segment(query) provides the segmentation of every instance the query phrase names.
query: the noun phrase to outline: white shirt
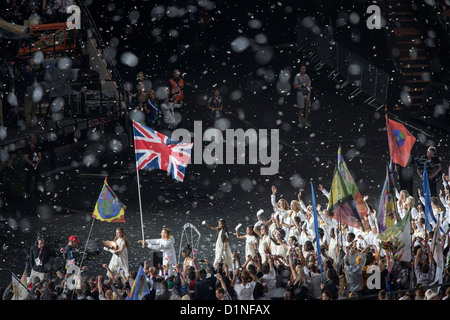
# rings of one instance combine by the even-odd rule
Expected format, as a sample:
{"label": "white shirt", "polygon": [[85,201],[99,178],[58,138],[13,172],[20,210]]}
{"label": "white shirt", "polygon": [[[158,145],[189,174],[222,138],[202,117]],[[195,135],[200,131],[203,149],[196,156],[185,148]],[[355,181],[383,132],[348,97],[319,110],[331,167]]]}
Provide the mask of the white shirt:
{"label": "white shirt", "polygon": [[253,293],[253,291],[256,285],[256,281],[251,281],[245,285],[241,283],[236,283],[234,287],[237,296],[237,300],[254,300]]}
{"label": "white shirt", "polygon": [[272,268],[271,268],[268,274],[264,274],[262,278],[263,278],[264,282],[265,282],[268,289],[268,292],[263,295],[265,296],[261,299],[264,300],[270,300],[273,295],[276,289],[277,284],[276,283],[276,274],[274,269]]}

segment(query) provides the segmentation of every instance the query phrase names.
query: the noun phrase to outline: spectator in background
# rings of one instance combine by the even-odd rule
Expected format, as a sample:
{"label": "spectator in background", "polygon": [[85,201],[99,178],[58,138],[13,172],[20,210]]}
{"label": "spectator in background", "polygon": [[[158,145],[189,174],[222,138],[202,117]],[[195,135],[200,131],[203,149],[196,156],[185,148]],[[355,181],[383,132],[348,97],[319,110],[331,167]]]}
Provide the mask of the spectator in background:
{"label": "spectator in background", "polygon": [[419,166],[417,168],[417,172],[421,179],[423,179],[423,168],[426,164],[427,168],[427,173],[429,180],[430,191],[431,197],[437,196],[437,182],[441,176],[442,166],[440,159],[436,155],[436,147],[430,146],[427,150],[426,155],[421,157],[419,160],[421,164],[423,161],[423,166]]}
{"label": "spectator in background", "polygon": [[169,81],[169,95],[170,99],[174,104],[179,105],[176,107],[180,108],[183,106],[184,92],[184,80],[181,76],[181,72],[177,69],[175,69],[173,73],[172,77]]}
{"label": "spectator in background", "polygon": [[[362,295],[364,287],[364,282],[362,272],[363,274],[363,268],[366,262],[366,256],[354,248],[351,248],[344,258],[344,270],[346,275],[346,279],[348,283],[350,293],[354,293],[358,296]],[[361,259],[358,264],[356,260],[357,256]]]}
{"label": "spectator in background", "polygon": [[[308,121],[311,89],[311,81],[310,77],[306,73],[306,65],[302,64],[300,67],[300,73],[297,74],[294,79],[294,87],[297,91],[297,108],[299,108],[298,119],[298,126],[299,128],[311,126]],[[305,116],[305,120],[303,122],[303,116]]]}
{"label": "spectator in background", "polygon": [[40,169],[40,165],[42,158],[42,154],[39,146],[37,143],[37,137],[33,134],[28,135],[27,144],[24,153],[25,167],[26,175],[25,192],[27,196],[31,194],[31,182],[34,177],[34,189],[35,195],[38,191],[38,187],[41,181]]}
{"label": "spectator in background", "polygon": [[174,130],[177,126],[178,124],[175,113],[175,108],[177,108],[181,106],[178,104],[176,104],[167,97],[165,97],[162,104],[161,103],[161,108],[163,116],[163,120],[164,124],[163,127],[170,130]]}
{"label": "spectator in background", "polygon": [[29,59],[25,67],[22,72],[21,77],[21,84],[23,92],[24,116],[27,128],[30,128],[36,124],[36,118],[37,104],[33,100],[33,92],[35,85],[37,82],[37,77],[35,72],[32,67],[33,65],[33,59]]}
{"label": "spectator in background", "polygon": [[143,72],[138,72],[137,76],[137,80],[136,87],[137,94],[141,94],[139,93],[145,91],[145,87],[144,83],[145,77]]}
{"label": "spectator in background", "polygon": [[4,93],[3,91],[5,86],[4,85],[1,77],[2,77],[1,71],[0,73],[0,126],[4,126],[3,106],[3,97]]}
{"label": "spectator in background", "polygon": [[146,121],[147,125],[153,129],[158,130],[159,130],[160,124],[160,117],[162,114],[157,102],[156,95],[155,91],[153,89],[148,91],[148,96],[147,94],[149,109],[150,112],[147,115],[147,117]]}
{"label": "spectator in background", "polygon": [[[151,111],[151,107],[148,101],[147,97],[147,93],[143,91],[142,91],[138,94],[137,99],[133,100],[132,105],[132,111],[137,112],[135,121],[140,122],[143,124],[147,124],[146,122],[147,118]],[[142,119],[142,121],[137,120]]]}
{"label": "spectator in background", "polygon": [[37,244],[31,247],[29,254],[29,263],[31,270],[30,279],[34,279],[36,276],[40,281],[45,280],[49,278],[50,267],[51,251],[48,247],[45,246],[45,241],[43,237],[38,237]]}
{"label": "spectator in background", "polygon": [[212,122],[224,116],[223,115],[222,110],[223,112],[223,99],[220,95],[220,90],[216,89],[215,88],[213,96],[211,96],[208,102],[207,107],[207,108],[211,110],[211,116]]}

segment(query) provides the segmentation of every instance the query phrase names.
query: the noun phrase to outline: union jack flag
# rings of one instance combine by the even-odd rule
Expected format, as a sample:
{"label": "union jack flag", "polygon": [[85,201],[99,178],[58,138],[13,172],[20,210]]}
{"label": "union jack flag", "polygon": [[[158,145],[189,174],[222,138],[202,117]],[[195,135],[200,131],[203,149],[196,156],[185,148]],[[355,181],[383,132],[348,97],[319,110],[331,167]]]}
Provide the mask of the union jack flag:
{"label": "union jack flag", "polygon": [[190,159],[193,143],[181,143],[178,141],[173,140],[162,134],[150,128],[133,121],[134,146],[135,148],[136,164],[137,170],[148,169],[158,169],[166,171],[176,180],[183,181],[186,167]]}

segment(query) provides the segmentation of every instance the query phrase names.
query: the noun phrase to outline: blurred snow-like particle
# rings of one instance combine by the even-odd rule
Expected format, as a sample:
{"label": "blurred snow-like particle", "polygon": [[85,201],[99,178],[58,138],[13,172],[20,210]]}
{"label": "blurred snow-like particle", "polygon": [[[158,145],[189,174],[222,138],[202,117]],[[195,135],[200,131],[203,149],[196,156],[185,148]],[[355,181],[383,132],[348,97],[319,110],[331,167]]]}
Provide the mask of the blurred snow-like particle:
{"label": "blurred snow-like particle", "polygon": [[205,0],[198,0],[198,5],[202,7],[206,10],[213,10],[215,7],[215,3],[213,1]]}
{"label": "blurred snow-like particle", "polygon": [[261,28],[262,24],[262,22],[260,20],[256,19],[252,19],[248,21],[248,26],[253,29],[257,29]]}
{"label": "blurred snow-like particle", "polygon": [[94,155],[90,154],[86,154],[88,155],[84,156],[83,160],[83,164],[87,167],[89,167],[95,164],[96,160],[97,160]]}
{"label": "blurred snow-like particle", "polygon": [[319,109],[321,105],[320,100],[317,99],[313,101],[311,105],[311,109],[314,111],[318,110]]}
{"label": "blurred snow-like particle", "polygon": [[175,6],[171,6],[167,8],[166,12],[166,16],[170,18],[174,18],[177,17],[178,13],[178,8]]}
{"label": "blurred snow-like particle", "polygon": [[312,16],[308,16],[304,18],[303,18],[301,22],[302,26],[305,28],[310,28],[315,25],[315,22],[313,17]]}
{"label": "blurred snow-like particle", "polygon": [[410,106],[411,104],[411,98],[409,92],[405,89],[400,93],[400,97],[402,101],[405,106]]}
{"label": "blurred snow-like particle", "polygon": [[266,44],[268,41],[268,39],[266,35],[261,33],[256,35],[255,36],[255,42],[259,44]]}
{"label": "blurred snow-like particle", "polygon": [[280,80],[278,82],[277,80],[276,86],[277,92],[282,95],[285,95],[289,93],[291,89],[291,84],[288,82],[284,82]]}
{"label": "blurred snow-like particle", "polygon": [[36,210],[37,215],[41,220],[46,221],[50,220],[53,215],[53,212],[51,206],[47,204],[45,204],[38,206],[38,208]]}
{"label": "blurred snow-like particle", "polygon": [[156,28],[154,28],[151,33],[152,35],[152,36],[156,37],[162,34],[162,29],[158,27]]}
{"label": "blurred snow-like particle", "polygon": [[255,61],[259,64],[264,65],[269,63],[273,56],[273,52],[274,54],[272,47],[268,46],[261,46],[263,47],[259,48],[255,55]]}
{"label": "blurred snow-like particle", "polygon": [[34,86],[32,96],[32,101],[35,103],[39,103],[41,100],[44,94],[42,87],[38,84]]}
{"label": "blurred snow-like particle", "polygon": [[232,188],[232,184],[230,182],[226,181],[222,183],[220,187],[220,190],[226,193],[227,193],[231,192]]}
{"label": "blurred snow-like particle", "polygon": [[240,36],[231,42],[231,47],[234,52],[238,52],[238,53],[242,52],[247,49],[250,43],[248,39],[249,38],[247,38],[243,36]]}
{"label": "blurred snow-like particle", "polygon": [[352,75],[356,76],[361,74],[361,66],[359,64],[355,63],[351,64],[350,64],[348,68],[348,72]]}
{"label": "blurred snow-like particle", "polygon": [[176,38],[180,35],[179,34],[178,30],[174,29],[170,29],[172,30],[169,30],[169,36],[175,38]]}
{"label": "blurred snow-like particle", "polygon": [[67,57],[60,58],[57,64],[57,67],[61,70],[66,70],[70,69],[72,65],[72,61],[71,59]]}
{"label": "blurred snow-like particle", "polygon": [[229,119],[225,118],[220,118],[214,122],[214,127],[219,130],[221,131],[225,131],[225,130],[230,128],[231,127],[231,123]]}
{"label": "blurred snow-like particle", "polygon": [[235,101],[239,100],[242,96],[242,94],[243,94],[241,90],[236,90],[231,93],[230,98],[231,100]]}
{"label": "blurred snow-like particle", "polygon": [[23,233],[27,233],[31,231],[31,224],[28,220],[24,219],[23,218],[20,222],[20,228]]}
{"label": "blurred snow-like particle", "polygon": [[168,96],[168,89],[165,87],[158,87],[155,92],[156,96],[158,99],[163,100]]}
{"label": "blurred snow-like particle", "polygon": [[1,149],[0,152],[0,161],[5,162],[7,162],[9,159],[9,154],[7,150],[3,149]]}
{"label": "blurred snow-like particle", "polygon": [[136,24],[140,17],[140,15],[139,11],[135,10],[131,10],[128,16],[128,17],[131,23],[132,24]]}
{"label": "blurred snow-like particle", "polygon": [[165,7],[161,5],[155,7],[151,10],[151,14],[152,20],[154,19],[158,20],[164,17],[165,13]]}
{"label": "blurred snow-like particle", "polygon": [[0,126],[0,140],[2,140],[6,138],[7,136],[7,131],[5,126],[1,125]]}
{"label": "blurred snow-like particle", "polygon": [[358,13],[356,12],[352,12],[349,17],[350,23],[355,24],[353,25],[357,25],[359,23],[360,19],[360,17]]}
{"label": "blurred snow-like particle", "polygon": [[60,111],[64,108],[64,98],[60,97],[56,97],[52,102],[50,106],[50,109],[52,113],[56,113]]}
{"label": "blurred snow-like particle", "polygon": [[110,149],[115,153],[118,153],[122,151],[122,144],[119,140],[115,139],[111,139],[109,145]]}
{"label": "blurred snow-like particle", "polygon": [[138,65],[139,60],[137,56],[131,52],[126,52],[122,54],[121,58],[121,62],[126,65],[130,67],[134,67]]}
{"label": "blurred snow-like particle", "polygon": [[288,82],[290,79],[291,74],[289,69],[285,68],[281,70],[279,74],[279,80],[282,82]]}
{"label": "blurred snow-like particle", "polygon": [[8,218],[7,221],[8,224],[11,229],[16,230],[18,229],[18,224],[16,220],[12,218]]}
{"label": "blurred snow-like particle", "polygon": [[87,135],[88,139],[92,141],[100,141],[101,135],[102,134],[98,131],[96,130],[92,130],[87,133]]}
{"label": "blurred snow-like particle", "polygon": [[295,188],[300,189],[304,187],[306,183],[306,180],[296,173],[296,174],[293,175],[290,180],[291,185]]}
{"label": "blurred snow-like particle", "polygon": [[444,115],[448,113],[449,109],[449,105],[448,101],[446,101],[442,104],[438,104],[435,106],[433,115],[436,119],[437,118]]}
{"label": "blurred snow-like particle", "polygon": [[41,64],[44,60],[44,56],[42,52],[40,51],[36,51],[33,55],[33,60],[36,65],[37,65]]}
{"label": "blurred snow-like particle", "polygon": [[18,101],[17,97],[14,92],[9,92],[7,96],[7,100],[9,104],[13,107],[17,107],[18,105]]}
{"label": "blurred snow-like particle", "polygon": [[245,177],[240,179],[240,185],[243,190],[249,192],[253,189],[254,186],[252,182],[249,178]]}

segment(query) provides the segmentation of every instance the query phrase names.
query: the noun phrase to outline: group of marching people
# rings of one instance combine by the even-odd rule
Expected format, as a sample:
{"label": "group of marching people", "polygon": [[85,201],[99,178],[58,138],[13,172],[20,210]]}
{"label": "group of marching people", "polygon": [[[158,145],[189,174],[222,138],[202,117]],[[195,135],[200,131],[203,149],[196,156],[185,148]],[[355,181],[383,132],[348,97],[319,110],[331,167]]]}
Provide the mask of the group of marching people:
{"label": "group of marching people", "polygon": [[[450,292],[450,267],[448,250],[450,246],[448,236],[450,221],[450,188],[447,176],[443,175],[443,186],[438,197],[431,197],[431,207],[436,221],[430,221],[433,231],[426,230],[424,209],[425,200],[420,189],[418,193],[419,204],[406,190],[396,191],[397,223],[409,212],[411,216],[411,249],[413,253],[410,263],[395,258],[392,252],[381,247],[377,236],[381,233],[377,221],[377,211],[367,204],[368,214],[360,216],[364,227],[360,229],[341,223],[333,217],[333,213],[327,206],[317,205],[316,209],[319,225],[316,232],[313,206],[304,204],[299,191],[298,198],[290,201],[276,198],[277,188],[272,186],[271,204],[274,212],[265,220],[263,209],[257,212],[254,224],[247,225],[244,234],[240,233],[241,222],[235,228],[236,239],[245,241],[245,252],[239,254],[231,249],[233,240],[224,220],[220,220],[217,228],[203,221],[203,225],[217,230],[214,266],[215,270],[226,270],[231,283],[227,288],[231,297],[241,300],[241,286],[238,291],[233,285],[237,277],[246,289],[252,281],[262,286],[259,295],[253,291],[255,299],[296,299],[300,300],[343,299],[350,298],[426,300],[446,299]],[[435,227],[439,227],[443,238],[439,244],[443,252],[443,267],[439,268],[433,253]],[[374,282],[379,284],[378,288],[367,283],[374,265],[380,272]],[[319,189],[327,199],[329,192],[319,184]],[[228,268],[237,271],[229,275]]]}
{"label": "group of marching people", "polygon": [[[214,260],[198,259],[206,254],[188,242],[181,251],[181,259],[177,259],[174,236],[168,227],[162,229],[160,238],[139,240],[139,244],[152,250],[162,252],[162,264],[151,265],[146,261],[136,270],[131,271],[128,262],[128,248],[131,244],[123,228],[117,228],[114,241],[102,241],[103,248],[113,254],[109,264],[103,264],[107,277],[100,275],[95,278],[85,276],[87,267],[82,267],[79,286],[72,290],[69,285],[70,273],[58,272],[57,278],[52,280],[36,272],[31,274],[26,299],[78,299],[111,300],[136,299],[134,284],[140,280],[149,288],[138,299],[154,300],[319,300],[356,298],[426,300],[446,299],[450,294],[449,240],[448,235],[450,220],[450,191],[448,177],[443,176],[443,187],[439,192],[439,196],[430,198],[435,221],[431,221],[432,227],[439,226],[441,231],[444,267],[439,269],[433,254],[433,232],[426,229],[424,211],[424,198],[419,189],[418,195],[419,203],[406,190],[396,191],[396,203],[398,210],[398,221],[409,211],[411,216],[412,257],[410,263],[396,260],[391,253],[380,247],[376,210],[368,204],[368,215],[361,215],[363,229],[349,226],[336,220],[328,206],[306,204],[301,199],[301,192],[290,203],[285,199],[277,199],[277,188],[273,186],[270,202],[273,209],[268,216],[262,208],[257,212],[254,222],[245,226],[245,232],[241,231],[242,224],[238,223],[233,234],[228,230],[227,221],[220,219],[216,227],[203,220],[202,225],[216,232]],[[60,249],[69,253],[78,242],[76,236],[71,236],[68,246]],[[374,266],[378,267],[377,279],[369,281]],[[318,188],[327,199],[329,192],[319,184]],[[245,249],[242,253],[235,249],[241,240]],[[41,258],[42,248],[33,250],[39,254],[37,261]],[[314,210],[317,215],[318,228],[315,227]],[[2,297],[14,291],[11,286]],[[368,283],[379,283],[377,288]],[[36,263],[30,258],[30,264]]]}

